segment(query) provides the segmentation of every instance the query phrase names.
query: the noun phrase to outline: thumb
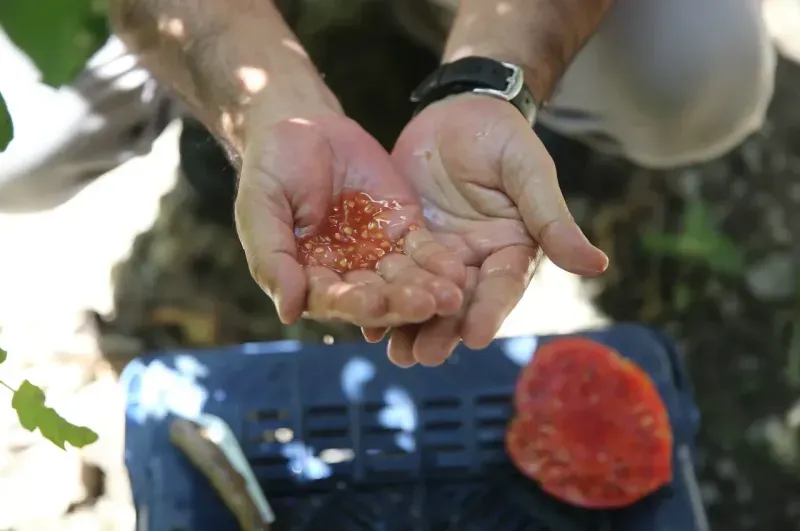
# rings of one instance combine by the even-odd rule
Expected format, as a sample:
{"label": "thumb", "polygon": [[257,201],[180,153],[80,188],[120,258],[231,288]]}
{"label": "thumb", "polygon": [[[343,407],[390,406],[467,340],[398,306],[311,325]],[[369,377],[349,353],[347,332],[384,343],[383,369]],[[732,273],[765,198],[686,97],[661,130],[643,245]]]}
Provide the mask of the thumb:
{"label": "thumb", "polygon": [[323,222],[331,194],[330,149],[324,141],[301,124],[284,123],[276,126],[273,134],[257,143],[253,149],[245,153],[235,206],[235,218],[236,226],[253,278],[272,299],[283,323],[290,324],[298,320],[305,309],[308,281],[304,269],[297,259],[295,229],[301,232],[315,229]]}
{"label": "thumb", "polygon": [[559,186],[554,162],[533,130],[527,127],[510,136],[503,152],[501,179],[508,194],[518,207],[524,223],[529,233],[539,244],[543,251],[554,264],[567,271],[584,276],[594,276],[603,273],[608,265],[608,256],[590,243],[571,215]]}
{"label": "thumb", "polygon": [[288,202],[279,196],[274,196],[257,183],[244,178],[243,171],[235,206],[235,224],[248,264],[250,272],[256,282],[274,302],[280,319],[285,324],[295,323],[300,317],[305,308],[306,291],[308,287],[305,272],[297,260],[297,254],[291,208]]}

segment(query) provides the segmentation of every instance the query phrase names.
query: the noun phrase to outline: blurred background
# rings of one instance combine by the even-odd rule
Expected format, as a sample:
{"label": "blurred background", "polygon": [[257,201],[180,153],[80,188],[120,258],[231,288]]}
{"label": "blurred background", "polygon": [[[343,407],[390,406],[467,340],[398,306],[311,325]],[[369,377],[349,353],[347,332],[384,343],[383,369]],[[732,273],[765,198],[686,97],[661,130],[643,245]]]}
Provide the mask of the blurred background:
{"label": "blurred background", "polygon": [[[779,66],[775,97],[767,125],[732,154],[707,164],[665,172],[644,170],[556,137],[545,139],[555,157],[572,212],[593,241],[611,256],[611,268],[598,282],[586,283],[545,263],[521,304],[503,327],[503,335],[568,332],[613,321],[640,321],[665,328],[685,351],[703,416],[699,460],[702,491],[714,530],[800,531],[800,244],[800,92],[800,1],[765,0],[765,17],[783,57]],[[64,452],[20,427],[14,411],[0,399],[0,530],[133,530],[133,512],[123,465],[123,400],[115,386],[117,373],[129,359],[148,350],[293,338],[311,340],[359,338],[356,329],[310,323],[281,327],[271,304],[251,280],[228,211],[207,198],[234,192],[219,184],[226,167],[223,154],[198,125],[175,120],[161,134],[151,152],[131,160],[85,188],[65,204],[43,213],[0,215],[0,344],[9,351],[8,361],[0,367],[0,378],[14,386],[26,378],[46,389],[48,401],[70,420],[98,431],[101,440],[82,451]],[[406,95],[437,61],[398,33],[381,1],[357,0],[333,2],[298,0],[291,23],[348,112],[389,147],[412,111]],[[102,4],[82,0],[78,15],[52,0],[31,0],[45,17],[64,16],[65,34],[79,44],[80,54],[54,58],[69,77],[107,37]],[[49,47],[46,26],[13,14],[15,0],[6,0],[0,12],[10,36],[22,35],[41,50]],[[51,128],[45,107],[36,123],[44,132]]]}

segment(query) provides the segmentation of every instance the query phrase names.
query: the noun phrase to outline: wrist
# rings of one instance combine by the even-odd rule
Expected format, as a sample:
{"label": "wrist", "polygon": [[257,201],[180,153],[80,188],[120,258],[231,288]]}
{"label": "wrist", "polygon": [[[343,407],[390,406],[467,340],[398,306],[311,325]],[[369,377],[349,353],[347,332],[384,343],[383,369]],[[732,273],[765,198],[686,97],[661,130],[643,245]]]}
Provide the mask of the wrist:
{"label": "wrist", "polygon": [[[445,51],[444,60],[449,61],[465,55],[482,56],[514,64],[523,69],[526,82],[531,90],[537,103],[541,105],[549,99],[557,84],[569,64],[595,31],[615,0],[506,0],[502,13],[499,4],[482,0],[461,0],[460,7],[452,28]],[[482,23],[474,23],[477,18]]]}
{"label": "wrist", "polygon": [[443,99],[459,95],[470,95],[502,101],[516,109],[531,126],[535,124],[537,107],[533,94],[525,82],[524,73],[521,68],[507,61],[500,61],[482,56],[471,56],[458,59],[453,62],[446,62],[424,79],[412,93],[411,100],[417,104],[416,114],[428,106]]}
{"label": "wrist", "polygon": [[533,95],[536,104],[539,108],[545,103],[550,94],[554,83],[552,73],[547,70],[547,61],[538,61],[533,57],[518,50],[512,50],[501,47],[491,40],[481,42],[476,39],[475,44],[466,45],[460,43],[451,37],[442,59],[442,63],[451,63],[468,56],[483,57],[497,61],[513,64],[522,70],[523,80]]}
{"label": "wrist", "polygon": [[240,136],[240,154],[247,146],[248,140],[260,137],[260,132],[273,127],[277,124],[292,119],[312,121],[325,116],[343,116],[344,112],[337,98],[321,80],[317,79],[296,80],[293,84],[288,76],[280,83],[276,83],[255,97],[243,114],[243,121]]}

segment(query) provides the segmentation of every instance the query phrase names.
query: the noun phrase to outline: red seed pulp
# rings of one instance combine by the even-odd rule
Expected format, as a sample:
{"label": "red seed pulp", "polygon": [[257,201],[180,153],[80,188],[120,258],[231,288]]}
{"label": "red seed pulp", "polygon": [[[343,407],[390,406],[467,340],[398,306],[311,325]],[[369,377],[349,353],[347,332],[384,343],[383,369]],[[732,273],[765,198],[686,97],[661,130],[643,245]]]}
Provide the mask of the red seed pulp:
{"label": "red seed pulp", "polygon": [[[406,222],[402,206],[396,201],[378,200],[364,192],[348,192],[343,194],[331,205],[325,222],[315,233],[297,238],[298,259],[304,266],[324,266],[341,274],[353,270],[375,270],[378,261],[389,253],[404,251],[405,240],[403,236],[391,240],[387,233],[388,228]],[[413,230],[418,227],[412,223],[407,230]]]}

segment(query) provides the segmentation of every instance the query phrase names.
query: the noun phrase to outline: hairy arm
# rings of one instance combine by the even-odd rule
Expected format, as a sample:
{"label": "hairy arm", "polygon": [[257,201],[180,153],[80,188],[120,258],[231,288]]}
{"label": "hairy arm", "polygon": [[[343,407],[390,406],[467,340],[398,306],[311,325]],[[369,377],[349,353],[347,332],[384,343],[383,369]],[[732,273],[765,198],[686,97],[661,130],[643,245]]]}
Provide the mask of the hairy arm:
{"label": "hairy arm", "polygon": [[290,117],[301,117],[341,111],[338,101],[328,89],[281,15],[273,0],[111,0],[111,22],[117,34],[161,83],[172,88],[202,121],[227,147],[235,165],[239,165],[248,130],[255,122],[267,123]]}
{"label": "hairy arm", "polygon": [[539,104],[547,100],[569,64],[596,29],[614,0],[461,0],[460,7],[445,50],[444,60],[449,61],[469,55],[478,55],[517,64],[524,68],[527,82]]}

